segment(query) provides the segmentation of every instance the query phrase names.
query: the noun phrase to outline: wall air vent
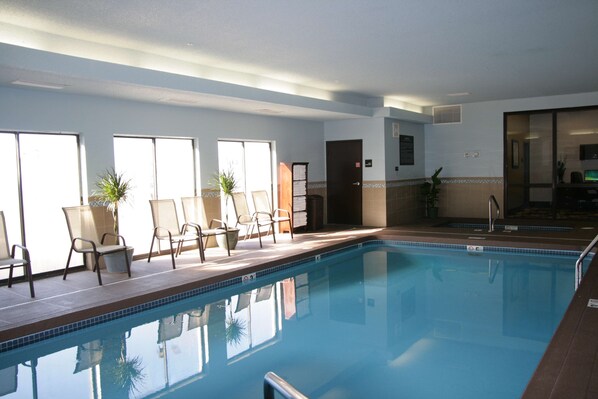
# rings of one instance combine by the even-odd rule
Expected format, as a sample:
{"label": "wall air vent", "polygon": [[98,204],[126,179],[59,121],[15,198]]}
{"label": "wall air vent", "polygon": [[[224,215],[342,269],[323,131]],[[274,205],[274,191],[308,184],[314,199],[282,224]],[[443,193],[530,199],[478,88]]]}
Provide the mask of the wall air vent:
{"label": "wall air vent", "polygon": [[461,123],[461,105],[451,105],[449,106],[441,106],[433,107],[433,124],[450,124]]}

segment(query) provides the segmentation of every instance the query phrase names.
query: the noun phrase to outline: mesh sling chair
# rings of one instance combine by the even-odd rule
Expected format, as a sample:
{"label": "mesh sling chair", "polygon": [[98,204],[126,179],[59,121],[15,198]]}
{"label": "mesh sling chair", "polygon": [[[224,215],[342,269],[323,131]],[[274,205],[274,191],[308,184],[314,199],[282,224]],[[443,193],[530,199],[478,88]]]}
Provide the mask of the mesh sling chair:
{"label": "mesh sling chair", "polygon": [[[12,287],[13,277],[13,273],[14,267],[23,267],[23,271],[25,278],[29,281],[30,294],[32,298],[35,297],[29,252],[26,247],[17,244],[13,244],[11,249],[8,242],[6,225],[3,211],[0,211],[0,269],[9,269],[8,287]],[[16,258],[16,250],[18,247],[22,253],[22,258]]]}
{"label": "mesh sling chair", "polygon": [[[154,243],[156,239],[160,240],[168,240],[171,252],[172,266],[175,270],[175,256],[179,255],[182,249],[182,246],[185,241],[193,241],[197,242],[200,256],[200,260],[203,264],[204,256],[204,252],[201,238],[198,227],[186,223],[180,227],[174,199],[165,199],[161,200],[149,200],[152,214],[154,229],[152,240],[148,257],[148,262],[150,262]],[[176,250],[172,245],[176,243]]]}
{"label": "mesh sling chair", "polygon": [[262,248],[261,232],[260,227],[264,226],[268,226],[268,231],[272,227],[274,244],[276,241],[273,225],[273,221],[269,219],[267,220],[263,218],[261,219],[257,218],[257,213],[250,213],[245,193],[242,192],[232,193],[233,206],[237,217],[236,226],[241,225],[246,228],[244,240],[251,236],[255,228],[257,228],[257,235],[259,240],[260,248]]}
{"label": "mesh sling chair", "polygon": [[[128,276],[131,277],[130,265],[130,261],[127,255],[127,248],[125,240],[123,236],[112,233],[104,233],[100,240],[91,208],[88,204],[83,206],[65,207],[62,208],[65,215],[71,241],[71,246],[62,280],[66,279],[70,262],[73,252],[84,254],[92,254],[94,263],[93,269],[97,274],[99,286],[102,282],[99,264],[99,257],[106,255],[121,252],[125,259]],[[117,244],[104,245],[105,239],[110,236],[116,238]]]}
{"label": "mesh sling chair", "polygon": [[257,217],[257,218],[265,221],[269,220],[272,221],[272,228],[274,228],[274,223],[280,223],[285,222],[289,224],[289,229],[292,240],[293,236],[293,227],[290,212],[284,209],[277,208],[273,209],[270,204],[268,192],[264,190],[260,190],[258,191],[253,191],[252,196]]}
{"label": "mesh sling chair", "polygon": [[[208,226],[207,222],[207,218],[202,197],[194,196],[196,197],[182,197],[181,200],[185,222],[189,225],[197,227],[200,237],[206,240],[203,246],[204,250],[202,252],[204,262],[205,260],[205,248],[207,244],[207,241],[210,236],[225,235],[227,246],[228,256],[230,256],[230,247],[228,239],[227,228],[228,230],[226,223],[218,219],[212,219]],[[220,223],[220,227],[213,228],[214,223]]]}

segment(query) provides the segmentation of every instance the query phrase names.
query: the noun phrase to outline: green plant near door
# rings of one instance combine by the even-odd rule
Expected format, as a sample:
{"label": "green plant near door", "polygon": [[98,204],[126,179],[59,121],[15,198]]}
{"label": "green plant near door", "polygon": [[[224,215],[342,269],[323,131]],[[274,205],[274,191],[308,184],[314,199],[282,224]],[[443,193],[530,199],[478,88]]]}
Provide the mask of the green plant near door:
{"label": "green plant near door", "polygon": [[429,181],[424,182],[421,187],[421,191],[426,207],[426,215],[432,218],[437,217],[438,213],[438,206],[437,208],[439,193],[439,189],[438,187],[442,182],[439,175],[443,168],[439,167],[431,177]]}

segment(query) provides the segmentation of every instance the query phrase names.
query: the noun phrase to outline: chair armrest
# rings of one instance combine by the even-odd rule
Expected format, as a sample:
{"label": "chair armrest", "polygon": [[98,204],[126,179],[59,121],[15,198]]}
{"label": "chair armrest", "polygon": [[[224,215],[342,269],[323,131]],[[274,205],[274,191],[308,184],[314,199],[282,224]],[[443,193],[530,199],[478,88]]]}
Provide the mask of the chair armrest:
{"label": "chair armrest", "polygon": [[22,257],[26,262],[30,263],[30,257],[28,249],[24,246],[17,244],[13,244],[12,247],[11,252],[11,256],[14,260],[16,252],[16,248],[17,248],[21,249],[22,253]]}
{"label": "chair armrest", "polygon": [[[172,233],[167,229],[159,226],[154,228],[154,236],[160,239],[160,237],[164,237],[168,236],[171,241],[172,239]],[[162,234],[165,232],[167,234]]]}
{"label": "chair armrest", "polygon": [[254,214],[255,218],[258,219],[259,217],[259,215],[263,215],[268,216],[268,217],[271,221],[273,216],[272,213],[263,211],[256,211]]}
{"label": "chair armrest", "polygon": [[192,223],[184,223],[181,229],[181,233],[184,234],[188,231],[191,230],[195,230],[195,235],[196,233],[199,237],[201,234],[201,228],[198,224]]}
{"label": "chair armrest", "polygon": [[223,228],[224,230],[228,230],[228,226],[227,225],[223,220],[217,219],[212,219],[210,222],[209,227],[211,230],[214,222],[220,223],[220,227],[218,228]]}
{"label": "chair armrest", "polygon": [[287,210],[286,209],[276,208],[273,213],[274,213],[275,217],[277,213],[279,216],[282,213],[286,213],[287,217],[290,217],[291,213]]}
{"label": "chair armrest", "polygon": [[107,232],[102,235],[101,242],[99,242],[103,245],[104,245],[104,241],[106,236],[109,236],[117,238],[117,244],[120,244],[121,239],[122,241],[122,245],[126,247],[126,242],[123,236],[121,235]]}
{"label": "chair armrest", "polygon": [[89,243],[92,247],[94,252],[97,252],[97,247],[95,242],[91,240],[78,237],[77,237],[72,240],[72,248],[76,250],[74,251],[77,251],[77,249],[75,249],[75,245],[76,241],[81,241]]}

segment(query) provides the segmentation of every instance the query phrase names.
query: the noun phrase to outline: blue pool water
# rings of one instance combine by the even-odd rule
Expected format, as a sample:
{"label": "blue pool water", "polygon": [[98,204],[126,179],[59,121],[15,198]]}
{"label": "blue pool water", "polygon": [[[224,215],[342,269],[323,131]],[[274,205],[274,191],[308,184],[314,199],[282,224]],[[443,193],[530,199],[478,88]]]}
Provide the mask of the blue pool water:
{"label": "blue pool water", "polygon": [[236,285],[33,344],[0,354],[0,397],[7,398],[125,398],[129,397],[204,398],[261,398],[264,373],[272,370],[311,398],[520,398],[573,294],[575,257],[567,256],[489,252],[469,254],[464,249],[443,249],[381,244],[354,248],[257,279],[252,285]]}

